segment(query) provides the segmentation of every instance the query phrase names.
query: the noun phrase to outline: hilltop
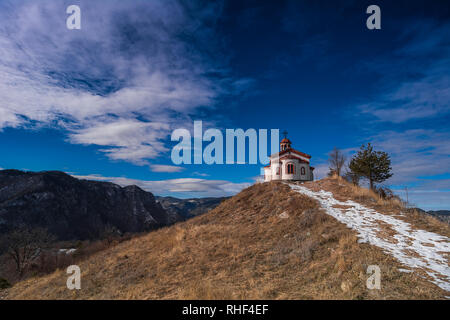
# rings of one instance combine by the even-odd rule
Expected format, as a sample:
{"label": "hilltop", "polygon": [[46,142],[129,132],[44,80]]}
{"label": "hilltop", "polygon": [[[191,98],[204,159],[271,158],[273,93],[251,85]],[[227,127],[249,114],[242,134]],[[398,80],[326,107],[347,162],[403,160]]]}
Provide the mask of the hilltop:
{"label": "hilltop", "polygon": [[[428,215],[415,211],[405,211],[400,201],[381,199],[371,191],[353,186],[340,179],[327,179],[301,184],[274,182],[256,184],[220,204],[217,208],[205,214],[121,243],[94,255],[79,264],[82,274],[82,290],[70,292],[66,287],[67,275],[63,269],[46,276],[32,278],[19,283],[3,294],[10,299],[445,299],[449,294],[445,288],[450,281],[448,274],[448,248],[449,226]],[[378,265],[381,270],[381,290],[368,290],[366,285],[368,265]],[[408,264],[424,260],[430,262],[430,266],[418,264],[414,268]],[[403,251],[399,253],[394,250],[398,243]],[[405,239],[410,235],[417,235],[420,239]],[[412,250],[408,251],[404,245],[410,245]],[[442,245],[446,253],[439,252]],[[440,255],[447,255],[443,262]]]}

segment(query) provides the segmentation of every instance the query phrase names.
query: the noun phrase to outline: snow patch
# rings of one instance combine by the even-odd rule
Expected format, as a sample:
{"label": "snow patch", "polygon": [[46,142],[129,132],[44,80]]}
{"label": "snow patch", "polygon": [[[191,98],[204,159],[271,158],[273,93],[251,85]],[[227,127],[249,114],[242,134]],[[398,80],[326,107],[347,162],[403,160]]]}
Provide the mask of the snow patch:
{"label": "snow patch", "polygon": [[78,250],[74,248],[70,248],[72,249],[59,249],[59,253],[65,253],[66,255],[70,255],[76,252]]}
{"label": "snow patch", "polygon": [[284,219],[285,219],[289,218],[289,214],[285,211],[283,211],[279,216],[279,218]]}
{"label": "snow patch", "polygon": [[[343,202],[334,198],[332,193],[323,190],[315,192],[305,187],[297,185],[289,184],[292,190],[310,197],[318,201],[328,214],[332,216],[352,229],[358,232],[359,243],[367,243],[379,247],[403,264],[408,267],[414,269],[420,268],[432,278],[432,282],[446,291],[450,291],[450,269],[446,257],[450,252],[450,238],[434,233],[418,229],[413,229],[409,223],[389,215],[385,215],[350,200]],[[379,222],[387,225],[393,233],[391,242],[380,236],[380,234],[383,229]],[[335,206],[346,206],[343,208],[338,208]]]}
{"label": "snow patch", "polygon": [[412,273],[413,271],[412,270],[399,268],[398,270],[399,272],[408,273]]}

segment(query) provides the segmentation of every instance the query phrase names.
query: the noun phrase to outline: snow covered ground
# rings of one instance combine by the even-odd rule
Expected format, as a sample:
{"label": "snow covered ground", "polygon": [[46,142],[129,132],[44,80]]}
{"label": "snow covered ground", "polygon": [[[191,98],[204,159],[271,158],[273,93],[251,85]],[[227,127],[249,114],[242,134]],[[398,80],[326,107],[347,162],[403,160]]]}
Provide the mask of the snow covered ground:
{"label": "snow covered ground", "polygon": [[[350,200],[343,202],[334,198],[331,192],[327,192],[323,190],[315,192],[303,186],[290,184],[290,187],[295,191],[308,196],[318,201],[327,213],[354,230],[358,232],[358,242],[371,244],[381,248],[386,252],[390,254],[407,267],[413,270],[419,268],[423,270],[432,278],[432,282],[447,291],[450,291],[450,268],[446,258],[450,253],[450,238],[441,235],[423,230],[413,229],[410,224],[394,216],[382,214],[372,209]],[[384,238],[381,233],[386,230],[386,227],[392,234]],[[400,271],[405,272],[412,271],[407,269],[401,269]],[[334,206],[345,206],[345,208],[337,208]]]}

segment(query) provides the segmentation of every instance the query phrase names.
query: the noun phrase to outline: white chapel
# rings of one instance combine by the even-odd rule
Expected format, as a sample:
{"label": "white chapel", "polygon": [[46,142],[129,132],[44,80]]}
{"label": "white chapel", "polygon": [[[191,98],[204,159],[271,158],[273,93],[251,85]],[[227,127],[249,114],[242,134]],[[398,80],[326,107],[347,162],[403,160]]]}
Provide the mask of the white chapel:
{"label": "white chapel", "polygon": [[294,149],[291,146],[291,141],[287,137],[285,132],[285,137],[280,143],[280,152],[277,153],[270,156],[270,164],[264,168],[264,182],[276,180],[313,181],[314,177],[313,175],[314,167],[310,167],[310,160],[311,156],[307,154]]}

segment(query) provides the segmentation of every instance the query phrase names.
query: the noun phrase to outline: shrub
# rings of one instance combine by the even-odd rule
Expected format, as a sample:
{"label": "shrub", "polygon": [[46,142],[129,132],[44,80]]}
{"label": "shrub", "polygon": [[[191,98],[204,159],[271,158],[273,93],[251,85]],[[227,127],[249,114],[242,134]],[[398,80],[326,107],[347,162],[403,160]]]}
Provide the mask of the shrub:
{"label": "shrub", "polygon": [[9,288],[10,287],[11,287],[10,283],[5,279],[4,278],[0,278],[0,290]]}
{"label": "shrub", "polygon": [[315,241],[311,239],[307,239],[299,244],[298,253],[302,260],[303,261],[307,262],[311,259],[314,252],[317,248],[319,244]]}
{"label": "shrub", "polygon": [[396,198],[398,198],[398,196],[394,195],[393,191],[390,189],[386,187],[379,187],[375,189],[375,191],[382,199],[386,200],[390,200]]}
{"label": "shrub", "polygon": [[300,227],[303,228],[309,228],[317,224],[317,225],[323,223],[326,219],[326,215],[318,210],[316,209],[308,209],[304,211],[300,217],[301,218],[299,222]]}

